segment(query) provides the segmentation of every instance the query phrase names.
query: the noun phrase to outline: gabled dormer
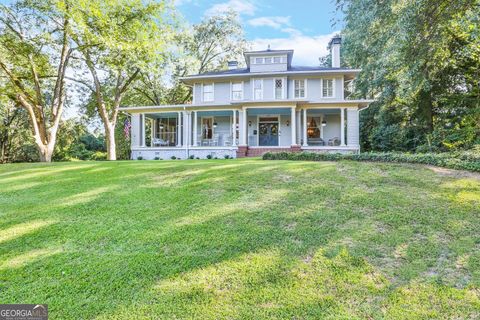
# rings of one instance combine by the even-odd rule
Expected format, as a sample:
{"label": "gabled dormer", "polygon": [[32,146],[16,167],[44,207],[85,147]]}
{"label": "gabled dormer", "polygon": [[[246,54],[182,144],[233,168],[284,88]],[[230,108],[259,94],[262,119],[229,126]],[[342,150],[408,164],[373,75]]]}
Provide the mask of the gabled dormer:
{"label": "gabled dormer", "polygon": [[287,71],[291,66],[292,59],[294,50],[272,50],[268,49],[264,51],[255,51],[245,52],[244,55],[247,66],[251,73],[260,72],[266,72]]}

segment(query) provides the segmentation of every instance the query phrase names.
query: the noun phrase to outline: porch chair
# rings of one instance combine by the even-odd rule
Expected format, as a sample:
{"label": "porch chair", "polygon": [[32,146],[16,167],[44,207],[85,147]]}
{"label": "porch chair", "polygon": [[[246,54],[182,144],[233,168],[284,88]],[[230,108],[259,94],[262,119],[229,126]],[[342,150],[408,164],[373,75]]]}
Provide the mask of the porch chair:
{"label": "porch chair", "polygon": [[227,135],[225,139],[224,137],[223,145],[226,146],[232,146],[232,137],[230,134],[228,137]]}
{"label": "porch chair", "polygon": [[166,146],[170,143],[169,142],[164,140],[160,138],[154,138],[152,142],[153,146]]}
{"label": "porch chair", "polygon": [[335,137],[328,140],[328,146],[339,146],[340,144],[340,139],[337,137]]}
{"label": "porch chair", "polygon": [[210,142],[210,146],[218,146],[219,140],[219,134],[214,134],[213,137]]}

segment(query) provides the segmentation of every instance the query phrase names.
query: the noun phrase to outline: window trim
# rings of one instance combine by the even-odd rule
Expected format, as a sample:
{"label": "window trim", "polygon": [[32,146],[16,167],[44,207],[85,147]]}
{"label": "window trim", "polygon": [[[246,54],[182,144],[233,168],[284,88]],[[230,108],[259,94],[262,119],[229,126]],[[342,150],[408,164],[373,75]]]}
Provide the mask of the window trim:
{"label": "window trim", "polygon": [[[202,83],[202,93],[201,91],[202,97],[202,102],[214,102],[215,100],[215,83],[213,82],[209,83]],[[205,85],[209,85],[211,84],[212,86],[212,100],[205,101],[205,94],[204,87]]]}
{"label": "window trim", "polygon": [[[303,99],[307,98],[307,89],[308,79],[304,78],[306,79],[293,79],[293,98],[296,99]],[[304,83],[304,96],[300,96],[298,97],[296,96],[296,92],[295,81],[303,81]]]}
{"label": "window trim", "polygon": [[[244,100],[244,93],[245,89],[244,85],[244,81],[231,81],[230,84],[230,100],[233,101],[240,101]],[[234,100],[233,97],[233,84],[235,84],[236,83],[241,83],[241,99],[237,100]]]}
{"label": "window trim", "polygon": [[[285,100],[285,93],[286,85],[285,87],[286,79],[287,78],[281,77],[275,77],[277,78],[273,78],[273,100]],[[276,94],[276,81],[278,80],[282,80],[282,95],[280,99],[277,99]]]}
{"label": "window trim", "polygon": [[[321,78],[320,87],[321,98],[330,99],[336,98],[335,97],[335,78]],[[324,80],[332,80],[332,96],[324,96],[323,91],[323,86]]]}
{"label": "window trim", "polygon": [[[251,79],[252,93],[252,101],[263,100],[264,98],[264,79],[262,78],[253,78]],[[255,92],[255,80],[259,80],[261,84],[261,97],[260,99],[256,99]]]}

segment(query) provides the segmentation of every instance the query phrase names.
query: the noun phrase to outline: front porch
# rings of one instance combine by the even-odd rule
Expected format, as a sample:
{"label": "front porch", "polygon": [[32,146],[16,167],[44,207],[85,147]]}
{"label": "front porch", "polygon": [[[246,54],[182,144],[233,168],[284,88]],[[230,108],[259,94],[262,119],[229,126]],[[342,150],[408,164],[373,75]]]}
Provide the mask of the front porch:
{"label": "front porch", "polygon": [[358,109],[345,107],[338,108],[315,106],[276,106],[272,107],[258,106],[240,106],[235,109],[202,109],[171,112],[146,112],[139,114],[132,114],[132,159],[159,159],[213,158],[259,156],[266,152],[278,152],[282,151],[295,152],[301,151],[343,153],[358,152]]}

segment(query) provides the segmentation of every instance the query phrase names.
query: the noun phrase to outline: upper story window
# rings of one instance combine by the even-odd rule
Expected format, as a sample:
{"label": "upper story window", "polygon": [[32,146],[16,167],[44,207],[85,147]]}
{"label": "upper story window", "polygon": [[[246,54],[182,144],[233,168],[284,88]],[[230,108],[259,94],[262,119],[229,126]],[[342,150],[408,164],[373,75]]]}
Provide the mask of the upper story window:
{"label": "upper story window", "polygon": [[209,102],[214,101],[214,85],[212,84],[204,84],[203,87],[203,102]]}
{"label": "upper story window", "polygon": [[275,99],[283,99],[283,91],[284,93],[283,86],[284,88],[283,81],[284,83],[283,79],[275,79],[274,82],[274,89]]}
{"label": "upper story window", "polygon": [[259,100],[263,99],[263,79],[254,79],[253,84],[254,96],[254,100]]}
{"label": "upper story window", "polygon": [[273,57],[258,57],[252,58],[251,63],[254,64],[277,64],[286,63],[287,59],[286,56],[275,56]]}
{"label": "upper story window", "polygon": [[232,100],[243,100],[243,82],[233,82],[232,85]]}
{"label": "upper story window", "polygon": [[328,97],[326,98],[333,97],[334,95],[334,87],[333,89],[334,84],[333,79],[322,79],[322,97]]}
{"label": "upper story window", "polygon": [[304,98],[306,97],[305,90],[305,80],[301,79],[303,80],[294,80],[294,97],[297,98]]}

